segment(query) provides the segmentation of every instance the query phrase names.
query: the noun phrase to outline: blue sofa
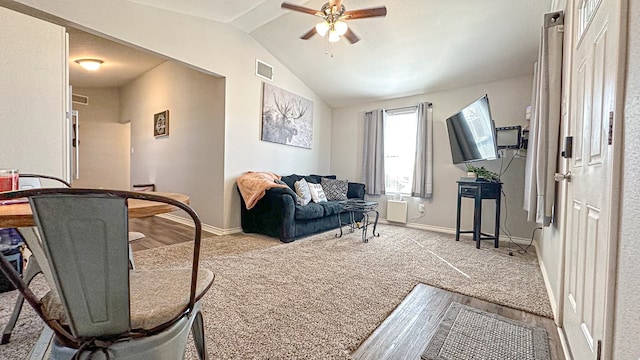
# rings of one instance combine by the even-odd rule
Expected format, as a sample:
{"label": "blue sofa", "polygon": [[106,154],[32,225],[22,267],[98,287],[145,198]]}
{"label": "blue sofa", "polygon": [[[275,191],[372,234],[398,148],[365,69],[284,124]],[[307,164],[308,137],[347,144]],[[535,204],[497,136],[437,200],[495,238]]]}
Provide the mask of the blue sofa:
{"label": "blue sofa", "polygon": [[[336,201],[332,201],[316,203],[312,202],[303,206],[296,204],[296,195],[294,190],[294,183],[302,178],[311,183],[321,183],[321,178],[337,179],[334,175],[325,176],[319,175],[302,176],[293,174],[288,176],[283,176],[281,180],[287,184],[289,188],[274,188],[267,190],[265,196],[249,211],[241,195],[241,222],[244,233],[257,233],[279,238],[282,242],[290,242],[303,237],[338,228],[339,223],[338,216],[342,223],[348,223],[350,214],[342,212],[342,205]],[[361,183],[355,183],[349,182],[347,195],[348,199],[364,199],[365,191],[365,185]],[[356,221],[361,221],[362,214],[353,214],[357,216]]]}

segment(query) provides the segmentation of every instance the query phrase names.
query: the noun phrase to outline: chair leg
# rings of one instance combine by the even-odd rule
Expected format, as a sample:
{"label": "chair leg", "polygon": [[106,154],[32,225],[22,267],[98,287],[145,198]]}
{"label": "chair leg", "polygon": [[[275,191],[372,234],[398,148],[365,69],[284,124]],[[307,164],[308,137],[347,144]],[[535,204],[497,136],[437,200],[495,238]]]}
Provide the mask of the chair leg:
{"label": "chair leg", "polygon": [[[21,311],[24,301],[24,297],[19,293],[15,305],[13,312],[9,321],[4,328],[2,338],[0,344],[5,344],[9,343],[12,331],[14,328]],[[23,279],[28,286],[33,279],[33,278],[41,272],[40,267],[35,259],[35,257],[31,257],[23,275]]]}
{"label": "chair leg", "polygon": [[130,242],[128,245],[129,269],[130,268],[131,270],[135,270],[135,266],[132,249],[131,244]]}
{"label": "chair leg", "polygon": [[200,360],[207,360],[208,358],[205,345],[204,330],[204,326],[203,321],[202,314],[199,310],[195,315],[195,317],[191,327],[193,337],[198,356]]}

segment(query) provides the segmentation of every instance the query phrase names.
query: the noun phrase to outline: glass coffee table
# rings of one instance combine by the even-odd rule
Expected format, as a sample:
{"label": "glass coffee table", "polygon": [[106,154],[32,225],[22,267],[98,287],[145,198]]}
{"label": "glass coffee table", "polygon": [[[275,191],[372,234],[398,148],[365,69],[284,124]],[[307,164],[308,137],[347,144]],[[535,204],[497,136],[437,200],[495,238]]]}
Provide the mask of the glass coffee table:
{"label": "glass coffee table", "polygon": [[[374,225],[371,233],[373,237],[379,237],[380,235],[376,230],[379,217],[379,213],[376,209],[378,205],[378,202],[361,200],[347,200],[341,202],[343,209],[342,213],[349,212],[349,222],[345,224],[342,221],[339,214],[338,218],[340,233],[335,235],[337,237],[341,237],[343,233],[342,229],[343,225],[347,225],[349,226],[350,232],[354,232],[357,229],[362,229],[362,238],[363,242],[367,243],[369,239],[368,234],[368,229],[370,225]],[[362,222],[355,222],[355,213],[359,213],[363,215]],[[373,222],[370,221],[370,216],[375,213],[375,218]]]}

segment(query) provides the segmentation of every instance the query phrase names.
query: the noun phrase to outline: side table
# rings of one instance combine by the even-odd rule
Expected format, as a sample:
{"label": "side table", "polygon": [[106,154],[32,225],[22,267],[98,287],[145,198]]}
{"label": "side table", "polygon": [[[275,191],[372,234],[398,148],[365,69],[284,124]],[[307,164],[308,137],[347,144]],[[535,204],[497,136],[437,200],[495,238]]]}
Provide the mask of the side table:
{"label": "side table", "polygon": [[[456,226],[456,233],[455,238],[457,242],[461,233],[473,233],[473,238],[476,242],[476,248],[480,248],[481,240],[494,240],[494,247],[499,248],[499,233],[500,217],[501,195],[502,183],[483,180],[475,180],[471,181],[463,180],[458,181],[457,215]],[[482,208],[482,202],[486,199],[491,199],[495,200],[495,229],[493,235],[487,234],[481,232]],[[461,209],[461,202],[462,198],[474,198],[474,209],[473,230],[460,231]]]}

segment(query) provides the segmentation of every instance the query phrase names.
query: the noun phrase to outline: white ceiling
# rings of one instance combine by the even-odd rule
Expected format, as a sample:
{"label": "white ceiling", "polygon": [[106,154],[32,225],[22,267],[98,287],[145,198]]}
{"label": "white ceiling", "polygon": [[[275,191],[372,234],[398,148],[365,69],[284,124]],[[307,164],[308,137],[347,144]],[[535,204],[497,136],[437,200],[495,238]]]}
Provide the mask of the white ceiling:
{"label": "white ceiling", "polygon": [[[531,74],[537,51],[543,14],[550,9],[551,0],[343,0],[347,11],[386,5],[389,14],[383,18],[360,19],[349,21],[350,27],[362,40],[353,45],[343,39],[331,46],[329,55],[325,54],[327,45],[325,39],[317,35],[306,41],[298,38],[316,24],[319,20],[311,15],[280,9],[281,0],[129,0],[137,3],[226,23],[250,34],[331,106],[335,108],[393,97],[413,95]],[[164,60],[148,54],[141,55],[135,50],[87,35],[71,33],[70,52],[73,61],[79,56],[102,57],[114,73],[100,75],[104,81],[110,81],[114,84],[156,66]],[[290,0],[289,2],[319,10],[325,0],[302,1]],[[81,76],[71,68],[72,83]],[[91,46],[99,46],[100,53],[91,53]],[[109,44],[117,45],[115,49],[104,48]]]}
{"label": "white ceiling", "polygon": [[[167,60],[158,56],[123,45],[71,28],[66,28],[69,35],[69,71],[70,83],[74,88],[83,87],[119,87],[138,77],[143,73]],[[83,58],[93,58],[105,61],[99,71],[88,71],[81,68],[75,61]]]}

